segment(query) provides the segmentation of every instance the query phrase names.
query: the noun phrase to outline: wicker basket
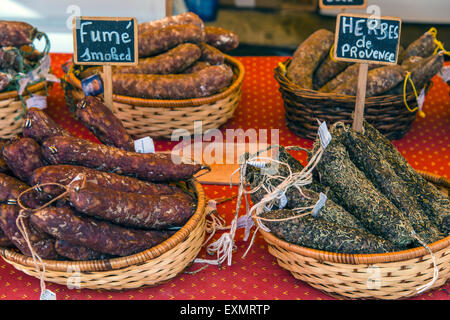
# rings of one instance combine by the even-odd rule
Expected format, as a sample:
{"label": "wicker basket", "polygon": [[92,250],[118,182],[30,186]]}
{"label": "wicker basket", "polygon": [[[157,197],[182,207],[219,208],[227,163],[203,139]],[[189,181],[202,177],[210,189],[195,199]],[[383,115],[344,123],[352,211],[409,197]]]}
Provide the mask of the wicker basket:
{"label": "wicker basket", "polygon": [[[184,226],[171,237],[157,246],[133,255],[105,260],[81,261],[66,261],[44,260],[45,268],[45,281],[56,283],[68,286],[76,284],[78,288],[115,290],[130,289],[146,286],[156,286],[166,282],[179,274],[189,267],[201,249],[204,239],[206,222],[205,221],[205,209],[206,203],[204,191],[198,181],[188,182],[188,188],[195,192],[198,201],[196,211]],[[0,247],[0,255],[17,269],[29,275],[39,278],[32,258],[23,255],[14,250]]]}
{"label": "wicker basket", "polygon": [[[211,96],[201,98],[177,100],[145,99],[113,94],[113,112],[122,122],[128,133],[137,138],[145,136],[164,138],[170,138],[173,131],[177,129],[184,129],[193,134],[194,130],[194,121],[202,121],[202,131],[218,128],[225,123],[233,116],[234,112],[240,101],[242,91],[241,90],[245,72],[241,62],[230,56],[226,56],[225,62],[233,69],[234,77],[232,84],[223,91]],[[70,68],[63,80],[67,104],[73,108],[75,103],[84,96],[81,86],[81,82],[75,75]]]}
{"label": "wicker basket", "polygon": [[[339,94],[329,93],[324,93],[314,90],[305,89],[292,83],[286,76],[282,68],[279,66],[274,69],[274,76],[279,84],[286,112],[285,113],[288,128],[301,137],[314,140],[317,134],[318,126],[317,120],[324,121],[330,124],[340,121],[349,124],[353,123],[352,115],[354,111],[356,97]],[[389,139],[400,139],[410,128],[412,123],[416,117],[416,112],[410,112],[404,103],[403,95],[386,95],[365,98],[364,118],[382,133]],[[418,105],[414,94],[410,93],[406,97],[407,102],[411,109],[415,109]],[[287,67],[292,60],[289,59],[283,63]]]}
{"label": "wicker basket", "polygon": [[[25,114],[25,108],[21,100],[17,91],[0,92],[0,138],[4,139],[8,139],[22,132],[22,120]],[[41,81],[26,88],[22,97],[24,101],[29,98],[29,94],[40,95],[47,95],[47,87],[48,83],[45,81]]]}
{"label": "wicker basket", "polygon": [[[312,249],[288,243],[267,232],[261,230],[262,235],[268,244],[269,253],[276,257],[278,264],[283,268],[291,272],[294,277],[305,282],[329,295],[337,298],[352,299],[402,299],[418,295],[418,288],[433,280],[433,266],[432,257],[426,249],[422,247],[397,252],[381,254],[341,254]],[[443,285],[450,277],[450,236],[429,245],[436,258],[436,264],[439,270],[439,277],[430,289],[434,289]],[[448,191],[450,183],[446,178],[439,178],[429,174],[423,174],[423,176]]]}

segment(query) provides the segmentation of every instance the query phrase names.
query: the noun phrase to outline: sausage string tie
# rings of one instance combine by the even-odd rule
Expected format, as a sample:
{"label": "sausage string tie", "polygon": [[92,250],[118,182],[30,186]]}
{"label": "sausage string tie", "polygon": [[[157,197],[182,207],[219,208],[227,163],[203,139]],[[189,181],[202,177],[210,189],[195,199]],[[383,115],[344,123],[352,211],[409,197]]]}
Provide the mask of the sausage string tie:
{"label": "sausage string tie", "polygon": [[431,27],[428,32],[432,35],[434,42],[436,45],[437,46],[433,54],[435,55],[440,51],[444,52],[442,53],[444,54],[450,56],[450,52],[445,49],[442,42],[438,40],[437,39],[437,30],[435,27]]}
{"label": "sausage string tie", "polygon": [[[41,257],[36,252],[33,247],[29,238],[29,236],[24,220],[30,217],[31,214],[40,210],[47,207],[54,202],[66,196],[70,189],[70,182],[68,186],[57,183],[46,183],[44,184],[39,184],[35,186],[29,188],[20,193],[17,199],[17,203],[21,209],[18,216],[16,220],[16,224],[20,233],[26,242],[35,266],[36,270],[39,275],[41,291],[41,299],[47,292],[45,284],[45,265]],[[30,191],[35,190],[41,190],[41,187],[50,185],[58,186],[66,190],[59,195],[38,208],[28,208],[22,203],[21,198],[22,196]],[[83,177],[83,183],[81,188],[85,186],[86,181],[86,177]],[[52,292],[50,295],[54,295]],[[76,180],[77,178],[73,179]]]}

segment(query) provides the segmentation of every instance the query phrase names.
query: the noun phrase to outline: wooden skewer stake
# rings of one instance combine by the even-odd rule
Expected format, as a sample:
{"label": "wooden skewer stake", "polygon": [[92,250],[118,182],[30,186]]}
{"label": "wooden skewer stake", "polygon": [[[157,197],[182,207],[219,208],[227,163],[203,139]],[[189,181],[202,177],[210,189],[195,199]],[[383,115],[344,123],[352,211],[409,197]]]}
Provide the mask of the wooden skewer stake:
{"label": "wooden skewer stake", "polygon": [[104,96],[104,102],[107,107],[112,110],[113,106],[112,89],[112,70],[111,65],[108,64],[103,66],[103,76]]}
{"label": "wooden skewer stake", "polygon": [[354,117],[353,122],[353,130],[358,132],[362,132],[362,125],[364,116],[364,112],[366,92],[367,79],[368,69],[368,63],[360,63],[359,68],[359,74],[358,78],[357,91],[355,109]]}

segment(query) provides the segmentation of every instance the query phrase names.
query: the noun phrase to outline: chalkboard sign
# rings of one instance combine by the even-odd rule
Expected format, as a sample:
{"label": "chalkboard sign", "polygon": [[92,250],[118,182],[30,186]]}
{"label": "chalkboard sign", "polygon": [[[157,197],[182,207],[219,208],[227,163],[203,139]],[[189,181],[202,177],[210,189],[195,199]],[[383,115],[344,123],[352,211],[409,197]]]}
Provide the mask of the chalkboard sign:
{"label": "chalkboard sign", "polygon": [[367,0],[319,0],[319,7],[322,9],[346,9],[344,8],[354,9],[358,8],[358,9],[367,7]]}
{"label": "chalkboard sign", "polygon": [[76,64],[95,65],[136,65],[138,61],[137,23],[135,18],[113,17],[75,17],[74,40],[74,60]]}
{"label": "chalkboard sign", "polygon": [[396,64],[397,62],[401,31],[401,19],[393,17],[381,17],[378,19],[372,19],[370,15],[345,14],[341,13],[337,17],[334,48],[334,58],[337,60],[353,62],[368,62],[378,64]]}

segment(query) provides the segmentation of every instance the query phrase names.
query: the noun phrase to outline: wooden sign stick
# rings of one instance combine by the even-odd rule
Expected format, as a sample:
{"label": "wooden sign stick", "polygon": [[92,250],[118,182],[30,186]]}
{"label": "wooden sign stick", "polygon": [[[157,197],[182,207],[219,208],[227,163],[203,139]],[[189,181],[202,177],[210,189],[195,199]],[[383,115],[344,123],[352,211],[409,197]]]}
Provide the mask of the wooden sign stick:
{"label": "wooden sign stick", "polygon": [[364,115],[364,111],[366,91],[367,80],[368,68],[368,63],[360,63],[359,68],[359,74],[358,78],[357,91],[355,109],[354,117],[353,122],[353,130],[358,132],[362,132],[362,126]]}
{"label": "wooden sign stick", "polygon": [[112,87],[112,68],[110,64],[108,64],[103,66],[103,74],[104,98],[104,102],[107,107],[112,110],[113,108],[113,100],[112,96],[113,92]]}

